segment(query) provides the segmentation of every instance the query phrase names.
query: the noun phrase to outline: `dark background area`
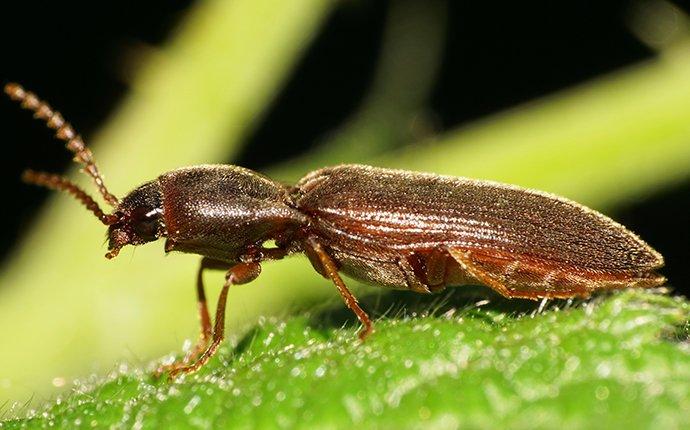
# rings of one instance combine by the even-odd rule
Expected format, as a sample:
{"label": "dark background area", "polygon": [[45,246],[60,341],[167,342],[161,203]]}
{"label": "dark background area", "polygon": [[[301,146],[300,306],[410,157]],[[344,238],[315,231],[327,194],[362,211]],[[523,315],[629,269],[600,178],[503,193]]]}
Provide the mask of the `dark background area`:
{"label": "dark background area", "polygon": [[[555,3],[451,2],[448,12],[449,25],[442,65],[431,99],[431,108],[440,128],[447,129],[570,86],[655,55],[635,37],[625,23],[632,4],[627,1],[568,1]],[[193,2],[180,0],[152,2],[33,3],[16,1],[3,6],[2,51],[4,58],[0,81],[19,81],[56,106],[87,139],[108,117],[126,93],[131,68],[146,48],[160,46]],[[365,95],[371,81],[380,47],[387,1],[347,1],[333,14],[252,136],[239,160],[227,161],[257,169],[309,149],[319,137],[345,120]],[[5,259],[48,195],[47,190],[27,186],[18,181],[22,170],[28,167],[57,172],[67,169],[70,155],[50,137],[51,133],[9,101],[1,101],[0,112],[5,152],[0,162],[4,197],[0,235],[0,257]],[[621,209],[613,216],[639,234],[667,258],[666,274],[679,293],[690,294],[690,182]],[[675,3],[688,11],[687,5]]]}

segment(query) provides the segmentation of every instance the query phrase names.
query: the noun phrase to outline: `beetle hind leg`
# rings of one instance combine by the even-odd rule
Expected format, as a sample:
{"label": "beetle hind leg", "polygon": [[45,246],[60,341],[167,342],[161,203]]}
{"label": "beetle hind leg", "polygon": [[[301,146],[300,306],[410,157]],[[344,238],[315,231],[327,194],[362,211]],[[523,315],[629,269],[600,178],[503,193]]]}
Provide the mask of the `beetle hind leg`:
{"label": "beetle hind leg", "polygon": [[543,298],[555,298],[588,297],[599,285],[595,282],[557,269],[545,267],[517,260],[492,257],[470,251],[449,248],[447,252],[451,255],[465,273],[478,282],[491,288],[506,298],[522,298],[536,300]]}
{"label": "beetle hind leg", "polygon": [[468,250],[448,249],[447,252],[455,259],[462,270],[476,281],[488,286],[507,298],[524,298],[536,300],[543,298],[566,298],[577,297],[586,298],[596,291],[603,290],[615,290],[632,287],[647,288],[663,285],[665,278],[661,275],[651,272],[636,273],[624,272],[589,272],[581,268],[575,268],[526,259],[521,259],[505,255],[490,255]]}
{"label": "beetle hind leg", "polygon": [[508,298],[512,298],[513,296],[507,286],[490,273],[483,269],[480,265],[476,264],[471,251],[463,251],[451,248],[447,248],[447,252],[454,259],[465,273],[482,284],[491,288],[504,297]]}

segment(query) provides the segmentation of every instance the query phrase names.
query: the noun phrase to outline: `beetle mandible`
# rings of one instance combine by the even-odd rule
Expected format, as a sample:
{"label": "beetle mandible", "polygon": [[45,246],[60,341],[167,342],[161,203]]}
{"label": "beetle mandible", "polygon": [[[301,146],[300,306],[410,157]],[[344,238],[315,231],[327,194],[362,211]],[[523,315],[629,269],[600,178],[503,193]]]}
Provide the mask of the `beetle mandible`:
{"label": "beetle mandible", "polygon": [[[607,217],[578,203],[547,193],[494,182],[356,165],[328,167],[307,174],[295,186],[287,187],[251,170],[231,165],[205,165],[186,167],[167,172],[140,186],[120,200],[108,191],[88,147],[61,115],[35,95],[16,84],[6,84],[5,92],[53,129],[93,181],[102,197],[114,210],[106,214],[91,196],[67,179],[51,173],[25,171],[24,181],[70,193],[108,227],[109,247],[106,258],[114,258],[125,245],[140,245],[165,237],[165,252],[178,251],[202,255],[197,277],[197,295],[202,334],[193,350],[182,360],[158,369],[169,372],[169,377],[197,371],[213,356],[224,337],[225,306],[229,286],[251,282],[260,274],[262,262],[300,252],[305,253],[316,271],[334,283],[340,295],[362,324],[359,336],[363,341],[373,330],[372,322],[345,284],[338,273],[379,286],[433,294],[449,286],[479,284],[488,286],[505,297],[526,299],[586,297],[596,290],[659,286],[666,280],[655,271],[664,265],[662,256],[629,230]],[[226,270],[226,280],[221,290],[213,327],[207,307],[202,275],[205,269]]]}

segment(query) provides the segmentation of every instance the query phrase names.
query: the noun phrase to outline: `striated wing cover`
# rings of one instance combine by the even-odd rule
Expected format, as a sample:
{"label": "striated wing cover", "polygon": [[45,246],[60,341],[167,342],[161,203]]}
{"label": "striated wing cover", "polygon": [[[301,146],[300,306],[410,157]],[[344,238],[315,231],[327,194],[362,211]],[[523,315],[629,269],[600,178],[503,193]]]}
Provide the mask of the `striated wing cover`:
{"label": "striated wing cover", "polygon": [[300,210],[312,216],[318,233],[327,237],[342,251],[356,252],[356,243],[363,243],[382,251],[414,251],[434,248],[439,245],[481,252],[491,250],[506,255],[599,272],[647,272],[663,266],[663,258],[637,236],[602,214],[569,200],[546,193],[493,182],[356,165],[342,165],[321,169],[306,176],[295,186],[295,201]]}

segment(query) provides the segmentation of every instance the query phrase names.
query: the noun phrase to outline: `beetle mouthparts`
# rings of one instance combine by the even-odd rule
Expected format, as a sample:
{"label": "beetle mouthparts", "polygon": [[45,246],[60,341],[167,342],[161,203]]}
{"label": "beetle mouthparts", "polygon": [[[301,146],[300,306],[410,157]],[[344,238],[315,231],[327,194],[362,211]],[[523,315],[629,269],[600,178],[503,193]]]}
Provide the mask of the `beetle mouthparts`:
{"label": "beetle mouthparts", "polygon": [[111,249],[105,254],[105,258],[109,259],[113,259],[114,258],[118,255],[121,248],[120,247],[116,247]]}

